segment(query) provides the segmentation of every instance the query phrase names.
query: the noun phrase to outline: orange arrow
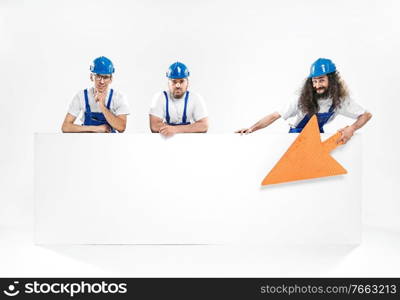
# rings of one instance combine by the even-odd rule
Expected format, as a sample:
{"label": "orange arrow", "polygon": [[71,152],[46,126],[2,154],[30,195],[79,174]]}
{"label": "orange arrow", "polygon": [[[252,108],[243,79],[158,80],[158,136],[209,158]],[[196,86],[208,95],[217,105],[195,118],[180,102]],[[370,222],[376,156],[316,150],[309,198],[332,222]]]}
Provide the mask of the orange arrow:
{"label": "orange arrow", "polygon": [[335,160],[328,154],[338,146],[337,141],[340,136],[339,132],[322,142],[320,138],[320,133],[316,116],[314,115],[293,143],[277,163],[263,180],[262,185],[267,185],[293,181],[345,174],[348,172]]}

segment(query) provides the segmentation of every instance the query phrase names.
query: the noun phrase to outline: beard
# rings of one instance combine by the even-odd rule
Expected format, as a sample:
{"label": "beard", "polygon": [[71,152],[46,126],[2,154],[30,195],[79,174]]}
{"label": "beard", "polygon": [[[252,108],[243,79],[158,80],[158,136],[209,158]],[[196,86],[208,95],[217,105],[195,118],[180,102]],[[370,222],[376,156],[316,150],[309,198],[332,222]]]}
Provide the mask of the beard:
{"label": "beard", "polygon": [[181,99],[185,93],[186,92],[181,89],[178,90],[174,90],[173,93],[172,92],[174,98],[177,99]]}
{"label": "beard", "polygon": [[313,92],[314,99],[318,100],[321,99],[325,99],[329,97],[329,93],[328,88],[324,88],[324,92],[322,93],[317,93],[317,91],[315,88]]}

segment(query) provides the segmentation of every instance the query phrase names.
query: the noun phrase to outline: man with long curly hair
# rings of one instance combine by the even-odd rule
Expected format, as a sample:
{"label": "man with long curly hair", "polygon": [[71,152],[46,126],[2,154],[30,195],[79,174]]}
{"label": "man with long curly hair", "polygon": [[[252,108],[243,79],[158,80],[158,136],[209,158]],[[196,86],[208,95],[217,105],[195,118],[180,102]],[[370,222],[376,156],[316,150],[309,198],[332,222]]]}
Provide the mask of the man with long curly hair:
{"label": "man with long curly hair", "polygon": [[303,85],[299,98],[289,103],[278,111],[268,115],[249,128],[239,130],[235,133],[247,134],[266,127],[281,117],[285,120],[292,117],[296,117],[295,121],[291,126],[289,133],[300,133],[314,114],[317,116],[320,133],[324,132],[323,126],[340,114],[357,120],[353,124],[339,130],[341,132],[341,136],[337,143],[346,143],[353,135],[355,131],[365,125],[373,115],[368,112],[360,105],[350,98],[348,91],[336,68],[335,64],[329,59],[320,58],[312,64],[310,74]]}

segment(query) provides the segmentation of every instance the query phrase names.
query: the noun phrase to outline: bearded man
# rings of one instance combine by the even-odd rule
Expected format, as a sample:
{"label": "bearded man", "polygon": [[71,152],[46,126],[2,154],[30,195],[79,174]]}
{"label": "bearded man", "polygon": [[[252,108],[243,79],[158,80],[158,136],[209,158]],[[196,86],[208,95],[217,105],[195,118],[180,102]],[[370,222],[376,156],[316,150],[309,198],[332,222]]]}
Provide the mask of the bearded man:
{"label": "bearded man", "polygon": [[350,118],[356,119],[355,123],[340,129],[341,135],[337,143],[345,143],[353,136],[354,132],[365,125],[373,115],[349,97],[348,91],[336,68],[335,64],[329,59],[320,58],[312,64],[310,73],[303,86],[299,98],[294,101],[288,103],[277,111],[268,115],[249,128],[240,129],[235,133],[248,134],[268,126],[281,117],[286,120],[295,116],[295,121],[291,125],[289,133],[300,133],[313,115],[317,116],[320,133],[324,132],[324,125],[334,120],[337,115],[343,115]]}
{"label": "bearded man", "polygon": [[170,136],[176,133],[203,133],[208,131],[208,113],[203,98],[198,94],[188,90],[189,80],[188,82],[189,72],[185,64],[178,62],[174,62],[169,68],[166,74],[168,81],[168,91],[164,91],[156,94],[153,99],[149,114],[150,128],[153,133],[159,133],[165,136]]}

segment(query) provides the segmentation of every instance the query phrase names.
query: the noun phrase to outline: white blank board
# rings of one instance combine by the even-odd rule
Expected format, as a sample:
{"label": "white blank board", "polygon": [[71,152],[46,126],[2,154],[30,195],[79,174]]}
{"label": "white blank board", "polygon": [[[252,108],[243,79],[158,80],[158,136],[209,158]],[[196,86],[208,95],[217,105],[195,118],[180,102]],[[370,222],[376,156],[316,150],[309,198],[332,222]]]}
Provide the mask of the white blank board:
{"label": "white blank board", "polygon": [[[348,170],[348,174],[344,175],[261,187],[261,181],[295,139],[297,134],[273,134],[261,132],[245,136],[233,134],[182,134],[166,139],[158,134],[35,134],[35,240],[37,244],[278,244],[284,243],[305,244],[355,244],[360,242],[361,206],[361,138],[357,135],[346,145],[333,151],[332,156]],[[324,140],[329,135],[322,135]]]}

